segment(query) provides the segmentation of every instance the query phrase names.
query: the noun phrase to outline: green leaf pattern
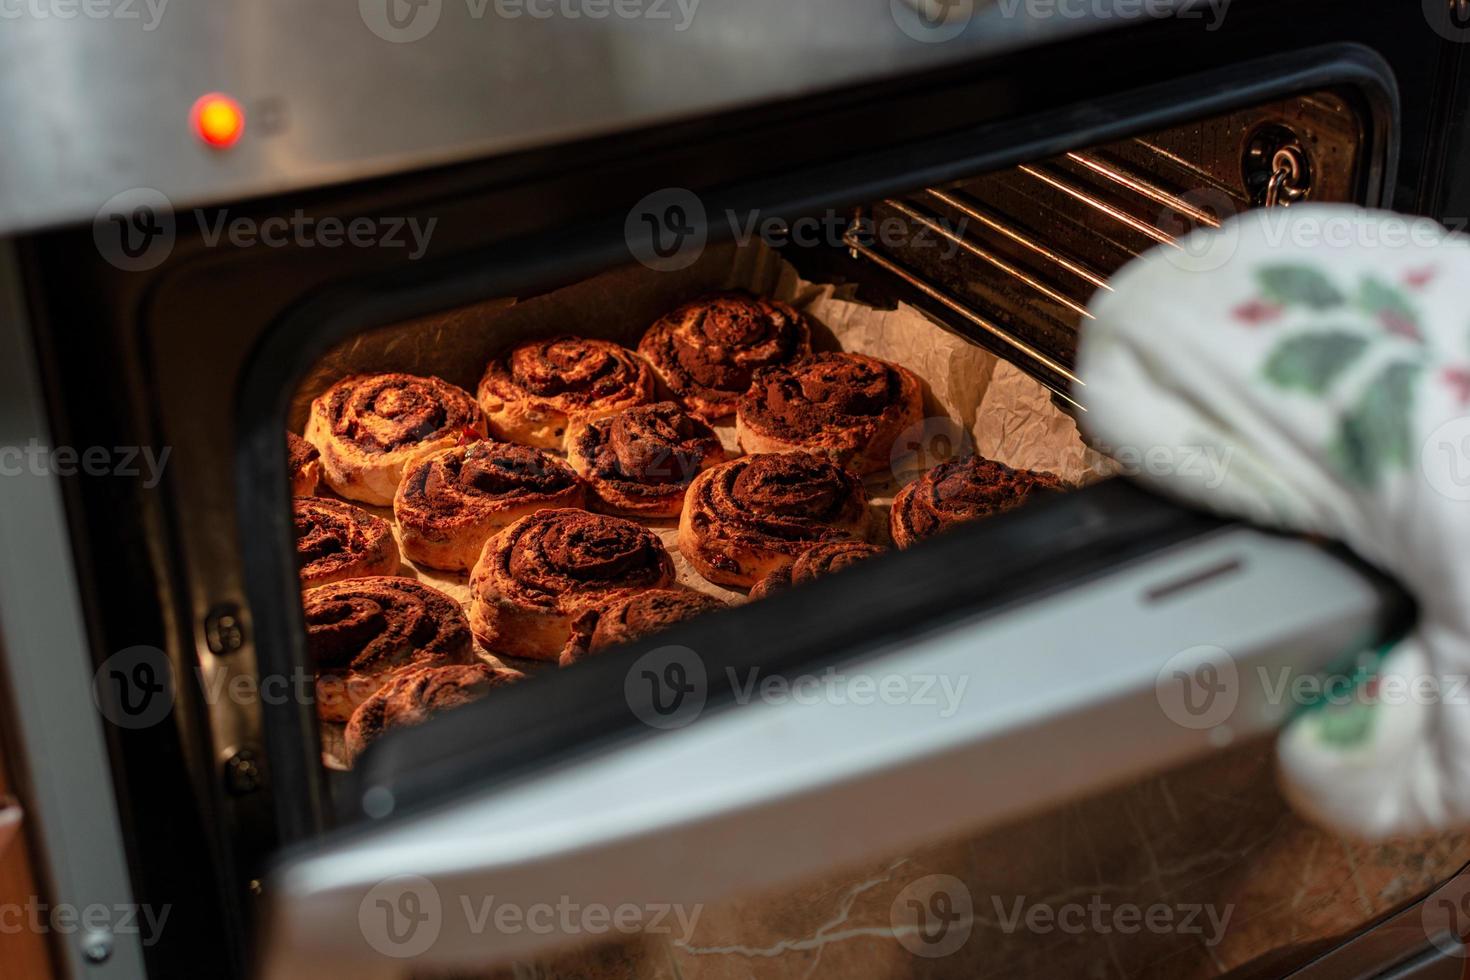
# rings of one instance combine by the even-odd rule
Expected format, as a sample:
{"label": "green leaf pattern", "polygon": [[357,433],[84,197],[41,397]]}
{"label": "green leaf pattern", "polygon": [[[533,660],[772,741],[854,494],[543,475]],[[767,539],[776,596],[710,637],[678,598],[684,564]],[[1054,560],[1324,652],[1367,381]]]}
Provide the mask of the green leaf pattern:
{"label": "green leaf pattern", "polygon": [[1270,354],[1264,366],[1265,376],[1281,388],[1296,388],[1315,394],[1324,394],[1333,381],[1360,356],[1368,346],[1368,340],[1360,335],[1339,329],[1295,335],[1281,341]]}
{"label": "green leaf pattern", "polygon": [[[1409,297],[1400,289],[1373,275],[1364,276],[1354,289],[1343,290],[1324,270],[1303,263],[1278,263],[1256,268],[1255,278],[1265,301],[1320,312],[1342,308],[1355,309],[1371,320],[1367,330],[1341,324],[1286,336],[1275,344],[1262,365],[1262,377],[1277,387],[1326,399],[1350,367],[1361,359],[1374,343],[1389,337],[1419,341],[1419,316]],[[1336,419],[1336,429],[1328,448],[1328,458],[1350,483],[1371,489],[1390,470],[1406,468],[1412,457],[1411,413],[1417,384],[1424,371],[1422,362],[1399,357],[1386,364]]]}
{"label": "green leaf pattern", "polygon": [[1284,305],[1301,305],[1320,311],[1343,305],[1345,297],[1323,272],[1308,265],[1296,264],[1277,264],[1260,267],[1255,276],[1266,299]]}
{"label": "green leaf pattern", "polygon": [[1388,469],[1407,467],[1412,455],[1411,415],[1415,383],[1422,373],[1422,365],[1407,361],[1393,361],[1383,368],[1352,407],[1339,419],[1337,435],[1328,448],[1329,457],[1348,480],[1362,487],[1372,488]]}

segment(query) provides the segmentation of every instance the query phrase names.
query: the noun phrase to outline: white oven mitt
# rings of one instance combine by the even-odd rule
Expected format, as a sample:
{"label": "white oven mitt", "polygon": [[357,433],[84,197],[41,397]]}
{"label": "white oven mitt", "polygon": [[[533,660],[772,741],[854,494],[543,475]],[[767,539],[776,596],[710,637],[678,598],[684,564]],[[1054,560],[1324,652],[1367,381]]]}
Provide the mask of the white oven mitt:
{"label": "white oven mitt", "polygon": [[1223,475],[1189,466],[1162,476],[1154,465],[1139,477],[1157,488],[1214,511],[1273,527],[1332,536],[1398,579],[1421,605],[1418,627],[1396,645],[1360,655],[1348,691],[1296,715],[1277,748],[1284,791],[1304,814],[1337,830],[1374,838],[1470,824],[1470,510],[1470,240],[1427,220],[1343,206],[1305,205],[1250,212],[1139,257],[1094,297],[1077,356],[1087,408],[1082,425],[1100,447],[1209,452],[1224,462]]}

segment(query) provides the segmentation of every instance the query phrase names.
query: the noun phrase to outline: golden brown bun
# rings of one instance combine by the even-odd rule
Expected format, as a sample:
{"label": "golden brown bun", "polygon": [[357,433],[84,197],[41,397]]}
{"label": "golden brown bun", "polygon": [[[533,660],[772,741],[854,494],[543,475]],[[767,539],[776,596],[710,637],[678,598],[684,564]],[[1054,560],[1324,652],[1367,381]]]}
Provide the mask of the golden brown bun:
{"label": "golden brown bun", "polygon": [[785,303],[735,292],[714,294],[683,305],[655,322],[640,340],[639,352],[652,366],[663,382],[690,412],[712,421],[733,415],[739,398],[748,388],[756,369],[785,363],[810,352],[810,325],[803,315]]}
{"label": "golden brown bun", "polygon": [[750,599],[761,599],[785,590],[843,570],[858,562],[883,553],[885,549],[880,546],[858,541],[832,541],[819,544],[802,553],[790,567],[777,570],[756,584],[749,593]]}
{"label": "golden brown bun", "polygon": [[489,537],[513,521],[539,510],[554,507],[581,507],[586,501],[586,486],[567,463],[528,446],[480,441],[427,453],[409,464],[394,498],[394,513],[398,522],[405,556],[416,562],[439,570],[466,571],[472,568]]}
{"label": "golden brown bun", "polygon": [[749,453],[803,450],[819,453],[860,476],[889,468],[893,444],[904,430],[922,419],[922,393],[919,378],[902,366],[856,353],[819,353],[802,358],[789,365],[758,370],[749,390],[740,400],[737,412],[737,437],[742,448]]}
{"label": "golden brown bun", "polygon": [[360,704],[386,683],[394,670],[407,666],[445,666],[473,662],[472,636],[463,611],[454,599],[408,577],[355,578],[307,590],[302,596],[309,649],[316,675],[318,714],[323,720],[347,722]]}
{"label": "golden brown bun", "polygon": [[812,545],[829,540],[864,540],[869,527],[867,500],[860,480],[814,453],[794,452],[742,457],[700,473],[689,488],[678,531],[679,550],[696,570],[709,581],[728,586],[751,586],[776,570],[787,567]]}
{"label": "golden brown bun", "polygon": [[314,497],[298,497],[293,502],[294,529],[297,558],[302,588],[310,588],[351,578],[396,575],[400,567],[399,553],[389,522],[351,504],[333,499]]}
{"label": "golden brown bun", "polygon": [[940,464],[901,490],[895,498],[890,515],[890,531],[896,545],[902,549],[961,524],[1018,506],[1033,492],[1064,490],[1064,484],[1052,474],[1039,471],[1013,469],[1005,464],[979,456],[966,456]]}
{"label": "golden brown bun", "polygon": [[708,424],[669,401],[627,409],[600,419],[573,423],[566,439],[570,464],[587,480],[592,492],[594,509],[608,513],[647,517],[678,516],[688,485],[700,471],[725,460],[726,455],[718,436]]}
{"label": "golden brown bun", "polygon": [[349,763],[359,757],[366,747],[388,732],[421,724],[437,714],[479,700],[492,690],[521,680],[525,675],[511,669],[478,662],[469,664],[435,667],[407,667],[395,671],[382,687],[367,699],[353,712],[345,730],[345,746]]}
{"label": "golden brown bun", "polygon": [[329,486],[342,497],[378,506],[390,506],[406,464],[421,453],[454,445],[470,431],[479,431],[482,421],[478,407],[468,393],[437,378],[395,373],[353,376],[338,382],[313,401],[306,436],[321,454],[324,476]]}
{"label": "golden brown bun", "polygon": [[317,449],[301,437],[288,431],[287,436],[288,459],[287,464],[293,496],[310,496],[315,494],[320,480],[322,469]]}
{"label": "golden brown bun", "polygon": [[674,581],[674,563],[657,536],[645,527],[624,519],[572,509],[543,510],[514,522],[489,540],[472,572],[470,622],[475,635],[488,649],[505,655],[555,661],[566,646],[574,618],[623,589],[664,588]]}
{"label": "golden brown bun", "polygon": [[672,626],[701,614],[725,607],[725,603],[715,597],[689,589],[678,588],[649,590],[623,594],[600,606],[583,612],[573,624],[572,634],[558,661],[564,667],[611,647],[627,643],[665,630]]}
{"label": "golden brown bun", "polygon": [[478,398],[494,437],[546,449],[562,449],[571,419],[592,419],[652,400],[653,374],[647,363],[633,351],[608,341],[569,337],[523,343],[489,364],[479,385]]}

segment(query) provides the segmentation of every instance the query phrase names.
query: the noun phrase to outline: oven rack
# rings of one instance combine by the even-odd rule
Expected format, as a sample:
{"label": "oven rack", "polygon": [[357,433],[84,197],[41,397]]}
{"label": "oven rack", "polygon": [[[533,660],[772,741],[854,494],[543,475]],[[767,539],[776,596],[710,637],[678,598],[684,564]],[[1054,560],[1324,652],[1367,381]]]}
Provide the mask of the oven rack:
{"label": "oven rack", "polygon": [[[1078,393],[1085,385],[1072,368],[1076,333],[1090,315],[1086,305],[1096,291],[1110,289],[1107,278],[1125,262],[1152,247],[1179,248],[1178,239],[1198,228],[1219,228],[1222,215],[1256,205],[1243,185],[1232,188],[1181,156],[1141,139],[1125,141],[1132,158],[1159,162],[1158,168],[1196,181],[1189,191],[1177,192],[1109,147],[1077,151],[956,184],[926,188],[906,196],[885,198],[855,212],[843,240],[853,256],[874,264],[901,282],[913,298],[947,325],[1016,361],[1046,385],[1069,410],[1086,411]],[[875,241],[864,218],[895,216],[948,245],[955,261],[941,265],[913,246],[886,247]],[[996,203],[1008,199],[1032,210],[1031,222],[1020,219]],[[1051,235],[1037,230],[1036,214],[1045,215],[1053,227]]]}

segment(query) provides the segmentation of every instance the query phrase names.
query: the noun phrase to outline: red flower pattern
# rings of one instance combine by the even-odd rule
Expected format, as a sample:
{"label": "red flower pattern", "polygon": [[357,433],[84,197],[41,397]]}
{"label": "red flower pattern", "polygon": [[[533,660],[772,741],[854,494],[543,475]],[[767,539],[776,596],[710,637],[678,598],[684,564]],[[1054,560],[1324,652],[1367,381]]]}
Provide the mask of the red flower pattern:
{"label": "red flower pattern", "polygon": [[1250,326],[1257,326],[1279,317],[1282,311],[1282,306],[1257,299],[1252,299],[1233,308],[1230,314],[1236,319]]}
{"label": "red flower pattern", "polygon": [[1435,278],[1437,270],[1433,265],[1407,270],[1402,274],[1402,282],[1409,288],[1418,289],[1422,288]]}
{"label": "red flower pattern", "polygon": [[1458,367],[1448,367],[1441,372],[1441,379],[1452,388],[1460,404],[1464,405],[1470,402],[1470,368]]}

